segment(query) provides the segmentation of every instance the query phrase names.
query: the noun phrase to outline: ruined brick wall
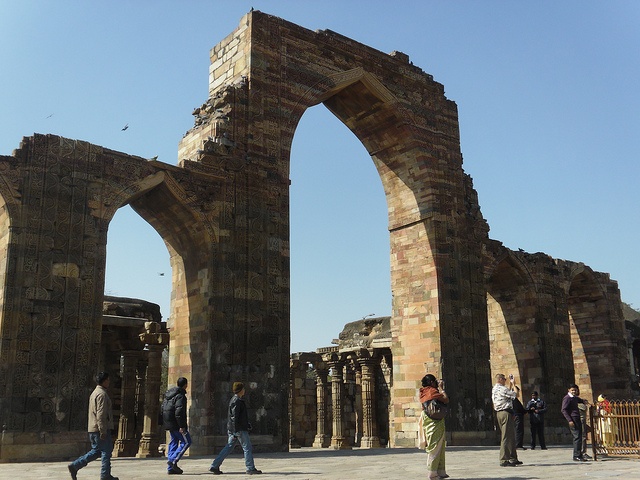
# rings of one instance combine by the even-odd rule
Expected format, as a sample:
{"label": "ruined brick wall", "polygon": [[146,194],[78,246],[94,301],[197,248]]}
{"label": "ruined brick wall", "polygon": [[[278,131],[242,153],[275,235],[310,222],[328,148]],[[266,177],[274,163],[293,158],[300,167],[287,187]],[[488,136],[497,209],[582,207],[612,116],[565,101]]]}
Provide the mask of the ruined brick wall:
{"label": "ruined brick wall", "polygon": [[543,253],[532,254],[506,249],[500,242],[490,241],[485,246],[485,269],[489,328],[491,347],[491,373],[513,373],[522,390],[523,401],[527,401],[532,391],[537,390],[550,407],[547,416],[548,435],[551,440],[567,440],[566,422],[556,406],[560,406],[569,384],[576,383],[580,388],[581,396],[592,403],[601,391],[615,398],[627,398],[630,394],[629,368],[618,285],[606,274],[595,272],[583,264],[555,259]]}
{"label": "ruined brick wall", "polygon": [[291,423],[289,448],[312,447],[317,429],[317,413],[316,390],[316,384],[314,379],[305,375],[296,378],[291,394],[292,401],[290,423]]}
{"label": "ruined brick wall", "polygon": [[[0,423],[7,426],[2,441],[2,459],[50,458],[52,454],[74,456],[86,443],[86,407],[95,372],[120,362],[100,355],[100,344],[107,230],[109,222],[118,208],[129,203],[152,224],[184,265],[180,279],[176,284],[187,292],[188,308],[174,311],[176,339],[186,338],[185,347],[174,350],[186,360],[173,367],[172,375],[185,374],[201,390],[207,382],[191,367],[206,358],[207,341],[202,342],[202,328],[208,315],[210,281],[204,272],[209,263],[218,215],[224,208],[198,208],[209,201],[213,192],[224,190],[215,177],[195,175],[186,170],[116,152],[83,142],[47,135],[25,138],[12,157],[1,157],[0,194],[4,202],[1,237],[6,245],[0,348]],[[207,412],[200,403],[204,390],[194,405],[194,413]],[[199,434],[200,422],[193,421],[195,434]]]}

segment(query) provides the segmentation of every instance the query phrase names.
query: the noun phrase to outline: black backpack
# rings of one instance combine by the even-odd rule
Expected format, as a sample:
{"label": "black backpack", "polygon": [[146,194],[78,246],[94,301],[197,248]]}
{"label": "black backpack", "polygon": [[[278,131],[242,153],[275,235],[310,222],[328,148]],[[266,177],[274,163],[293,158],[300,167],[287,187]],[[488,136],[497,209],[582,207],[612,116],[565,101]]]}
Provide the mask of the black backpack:
{"label": "black backpack", "polygon": [[167,423],[169,423],[175,419],[175,402],[176,396],[169,399],[165,397],[161,405],[159,416],[159,425],[163,425],[166,419]]}

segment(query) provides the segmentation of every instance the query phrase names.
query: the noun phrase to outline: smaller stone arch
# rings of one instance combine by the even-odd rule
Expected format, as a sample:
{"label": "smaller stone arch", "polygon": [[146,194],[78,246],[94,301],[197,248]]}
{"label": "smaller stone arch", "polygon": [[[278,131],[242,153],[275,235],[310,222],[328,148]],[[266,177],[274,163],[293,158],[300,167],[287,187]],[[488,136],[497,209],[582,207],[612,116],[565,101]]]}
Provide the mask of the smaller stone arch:
{"label": "smaller stone arch", "polygon": [[540,370],[540,343],[530,341],[536,335],[537,299],[536,285],[525,263],[511,251],[506,251],[496,260],[487,280],[487,305],[489,329],[491,377],[498,373],[514,374],[518,383],[523,389],[531,390],[540,374],[535,372]]}
{"label": "smaller stone arch", "polygon": [[[582,264],[575,264],[570,273],[567,291],[567,306],[575,371],[575,383],[580,387],[581,395],[592,402],[600,393],[605,393],[609,396],[624,395],[630,388],[625,378],[623,361],[626,357],[624,326],[617,287],[613,288],[608,275],[595,272],[589,267]],[[617,371],[621,375],[611,375]]]}

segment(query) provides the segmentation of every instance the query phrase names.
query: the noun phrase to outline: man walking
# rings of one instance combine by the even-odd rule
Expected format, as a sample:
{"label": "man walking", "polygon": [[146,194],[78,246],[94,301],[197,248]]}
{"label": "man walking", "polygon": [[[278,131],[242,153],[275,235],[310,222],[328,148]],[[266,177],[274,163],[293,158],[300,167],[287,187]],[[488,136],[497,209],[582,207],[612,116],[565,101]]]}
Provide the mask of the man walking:
{"label": "man walking", "polygon": [[495,377],[496,383],[492,390],[492,400],[497,420],[501,433],[500,460],[500,466],[505,467],[514,467],[523,463],[517,459],[515,436],[515,429],[513,417],[513,401],[517,396],[519,389],[515,384],[513,375],[510,375],[510,384],[508,388],[506,385],[506,378],[504,374],[497,374]]}
{"label": "man walking", "polygon": [[228,409],[228,420],[227,424],[228,436],[228,441],[226,445],[220,452],[213,462],[209,470],[215,475],[219,475],[223,473],[219,467],[232,450],[237,439],[240,443],[243,449],[246,469],[246,474],[250,475],[261,474],[261,470],[256,469],[253,458],[252,449],[252,445],[249,438],[249,432],[251,428],[248,418],[247,408],[244,400],[245,390],[243,383],[239,382],[234,382],[232,388],[234,395],[230,401]]}
{"label": "man walking", "polygon": [[177,381],[177,385],[169,389],[165,394],[165,399],[162,406],[163,423],[170,436],[170,442],[167,449],[168,464],[167,471],[168,474],[182,474],[183,470],[178,466],[178,462],[190,446],[192,442],[190,434],[188,430],[187,415],[187,407],[186,390],[188,383],[186,378],[180,377]]}
{"label": "man walking", "polygon": [[534,391],[525,408],[529,414],[531,433],[531,448],[533,451],[536,447],[536,437],[538,438],[540,447],[543,451],[547,449],[544,434],[544,415],[547,409],[546,403],[540,398],[538,392]]}
{"label": "man walking", "polygon": [[582,455],[582,423],[580,417],[580,411],[578,405],[586,402],[578,396],[578,388],[576,384],[573,384],[569,386],[567,395],[563,398],[561,411],[563,415],[568,422],[573,439],[573,460],[583,462],[588,460]]}
{"label": "man walking", "polygon": [[96,377],[96,381],[97,385],[91,395],[89,400],[88,415],[88,430],[91,446],[91,450],[68,465],[68,469],[73,480],[77,480],[77,472],[84,467],[90,462],[100,457],[102,461],[100,476],[100,480],[119,480],[111,475],[111,463],[110,461],[113,449],[112,430],[114,426],[112,408],[112,403],[107,392],[110,382],[108,372],[99,372]]}

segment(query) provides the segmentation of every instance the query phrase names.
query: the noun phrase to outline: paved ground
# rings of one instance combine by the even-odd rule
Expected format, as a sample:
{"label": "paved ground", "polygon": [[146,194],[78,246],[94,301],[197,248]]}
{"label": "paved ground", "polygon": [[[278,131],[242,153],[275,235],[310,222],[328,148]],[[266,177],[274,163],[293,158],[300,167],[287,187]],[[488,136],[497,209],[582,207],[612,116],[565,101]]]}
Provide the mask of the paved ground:
{"label": "paved ground", "polygon": [[[286,453],[255,454],[256,466],[265,472],[260,478],[280,478],[288,480],[362,479],[373,480],[425,480],[424,469],[425,453],[416,449],[388,449],[339,451],[304,448]],[[571,448],[567,446],[551,447],[545,451],[519,451],[519,457],[525,464],[514,468],[503,468],[498,466],[498,447],[448,447],[447,452],[447,470],[452,480],[473,479],[477,480],[516,479],[536,480],[549,479],[567,480],[601,478],[616,478],[628,480],[640,479],[640,459],[601,459],[596,462],[576,463],[571,460]],[[15,480],[46,479],[51,480],[70,479],[66,461],[52,463],[0,464],[0,479]],[[112,461],[113,474],[122,480],[167,479],[165,459],[129,459],[117,458]],[[207,472],[212,458],[190,457],[179,462],[185,473],[181,477],[173,476],[169,478],[198,479],[211,479],[215,476]],[[222,466],[223,475],[214,478],[248,479],[244,472],[244,463],[240,455],[233,454],[227,458]],[[99,459],[80,471],[78,475],[79,480],[99,480]]]}

